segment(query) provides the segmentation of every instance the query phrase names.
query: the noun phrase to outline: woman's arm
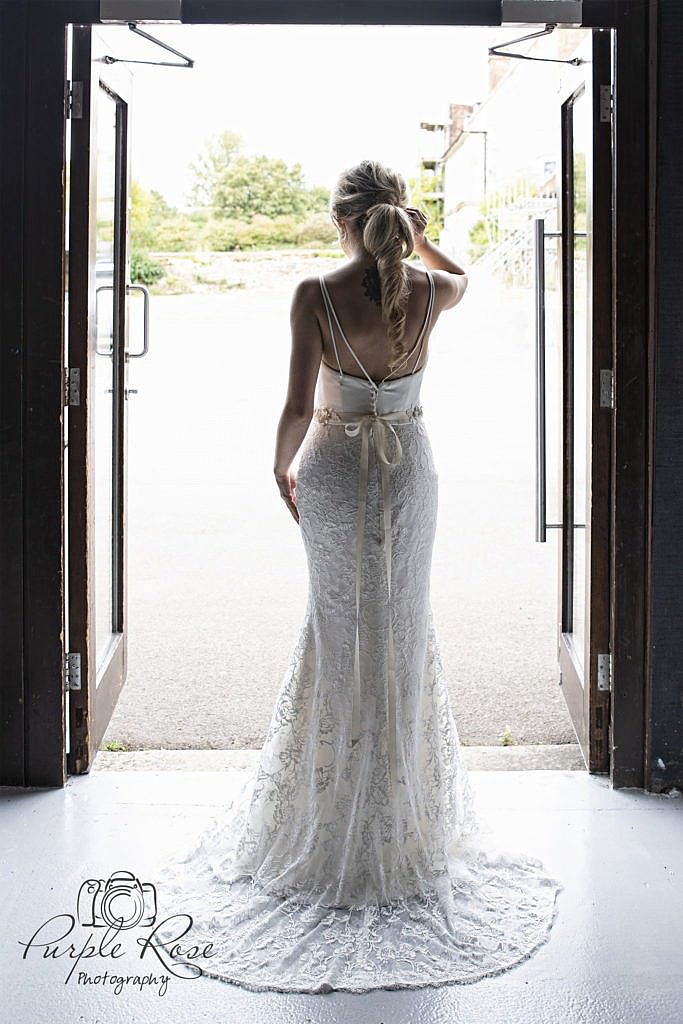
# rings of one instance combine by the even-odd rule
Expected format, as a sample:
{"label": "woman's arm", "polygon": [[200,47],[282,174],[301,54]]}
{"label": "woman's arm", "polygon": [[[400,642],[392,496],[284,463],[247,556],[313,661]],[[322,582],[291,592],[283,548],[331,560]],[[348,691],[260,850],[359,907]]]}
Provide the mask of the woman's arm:
{"label": "woman's arm", "polygon": [[407,211],[411,218],[415,239],[414,250],[428,269],[437,272],[436,280],[441,294],[443,298],[440,304],[441,309],[450,308],[458,303],[464,294],[469,280],[464,269],[425,236],[424,231],[427,221],[426,215],[421,211],[415,208],[408,208]]}
{"label": "woman's arm", "polygon": [[314,307],[314,289],[319,287],[316,278],[308,278],[298,284],[293,296],[290,314],[292,342],[287,393],[283,410],[278,424],[274,462],[274,474],[281,494],[296,521],[299,521],[295,495],[295,478],[289,469],[307,433],[313,415],[315,388],[323,352],[322,338]]}

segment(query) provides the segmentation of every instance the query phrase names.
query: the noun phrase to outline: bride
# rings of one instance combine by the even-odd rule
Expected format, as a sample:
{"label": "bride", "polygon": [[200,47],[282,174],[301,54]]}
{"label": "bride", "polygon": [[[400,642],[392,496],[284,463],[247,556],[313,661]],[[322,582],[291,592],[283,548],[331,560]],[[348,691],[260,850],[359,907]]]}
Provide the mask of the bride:
{"label": "bride", "polygon": [[[506,970],[528,957],[549,938],[561,886],[534,857],[485,846],[447,692],[429,596],[431,561],[436,526],[438,479],[419,397],[432,329],[441,313],[457,305],[467,289],[466,272],[425,237],[425,214],[408,206],[404,178],[377,162],[365,161],[341,174],[331,197],[331,212],[347,261],[325,277],[304,279],[296,288],[291,307],[292,343],[288,390],[277,432],[274,473],[282,497],[299,527],[308,563],[309,585],[305,617],[279,692],[257,770],[182,859],[170,866],[165,889],[192,919],[191,938],[213,943],[203,973],[256,990],[296,992],[353,991],[471,982]],[[415,251],[426,270],[406,259]]]}

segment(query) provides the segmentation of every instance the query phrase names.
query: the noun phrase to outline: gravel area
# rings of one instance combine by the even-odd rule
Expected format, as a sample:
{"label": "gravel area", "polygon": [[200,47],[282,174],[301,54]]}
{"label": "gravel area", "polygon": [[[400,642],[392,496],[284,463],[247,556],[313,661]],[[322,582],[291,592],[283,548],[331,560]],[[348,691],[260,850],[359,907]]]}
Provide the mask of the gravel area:
{"label": "gravel area", "polygon": [[150,254],[164,266],[166,274],[152,289],[155,294],[183,294],[190,289],[194,295],[210,294],[239,288],[266,289],[284,287],[289,289],[297,280],[311,273],[324,273],[338,265],[344,257],[340,250],[332,251],[326,255],[317,250],[293,249],[254,252]]}

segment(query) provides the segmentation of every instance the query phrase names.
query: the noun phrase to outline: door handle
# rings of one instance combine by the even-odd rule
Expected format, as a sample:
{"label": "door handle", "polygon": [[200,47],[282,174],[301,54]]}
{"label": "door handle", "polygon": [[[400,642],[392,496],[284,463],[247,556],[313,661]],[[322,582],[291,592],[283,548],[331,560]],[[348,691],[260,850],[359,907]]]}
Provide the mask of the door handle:
{"label": "door handle", "polygon": [[545,268],[545,239],[549,237],[555,238],[560,237],[560,232],[546,232],[544,218],[535,218],[533,222],[534,297],[535,307],[535,400],[536,466],[535,541],[543,543],[547,541],[546,530],[561,528],[561,524],[547,524],[546,435],[546,391],[545,387],[546,365]]}
{"label": "door handle", "polygon": [[[143,347],[141,352],[131,352],[126,350],[126,358],[140,358],[147,354],[149,350],[149,312],[150,294],[148,289],[144,286],[140,284],[128,284],[126,287],[127,294],[134,290],[142,291],[143,297]],[[105,290],[113,291],[113,285],[101,285],[96,288],[96,295]],[[111,355],[112,351],[112,345],[106,350],[97,349],[97,354],[107,355]]]}
{"label": "door handle", "polygon": [[142,292],[143,296],[143,347],[141,352],[134,352],[126,351],[126,356],[128,359],[133,358],[140,358],[146,355],[149,350],[149,313],[150,295],[149,291],[144,285],[138,284],[127,284],[127,293],[136,290]]}
{"label": "door handle", "polygon": [[546,419],[545,396],[545,224],[544,218],[535,218],[533,222],[534,295],[535,309],[535,435],[536,461],[535,542],[546,542]]}

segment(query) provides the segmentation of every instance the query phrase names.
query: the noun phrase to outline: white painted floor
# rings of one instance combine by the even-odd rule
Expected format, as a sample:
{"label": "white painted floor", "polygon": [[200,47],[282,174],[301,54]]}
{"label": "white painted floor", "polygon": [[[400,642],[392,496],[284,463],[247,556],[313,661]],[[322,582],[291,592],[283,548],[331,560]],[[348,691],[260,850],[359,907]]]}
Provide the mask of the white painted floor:
{"label": "white painted floor", "polygon": [[[164,859],[182,847],[228,797],[240,771],[92,771],[89,776],[73,777],[63,790],[2,790],[3,926],[0,953],[0,1020],[9,1024],[138,1024],[198,1024],[205,1021],[269,1024],[441,1024],[676,1024],[683,1020],[683,800],[679,791],[659,797],[633,790],[611,791],[607,778],[578,771],[469,771],[482,815],[499,840],[540,857],[566,888],[558,895],[558,916],[549,941],[530,959],[502,975],[468,985],[355,995],[337,993],[309,996],[249,992],[210,978],[170,979],[162,996],[157,988],[140,989],[129,983],[119,994],[103,984],[79,985],[78,975],[163,973],[162,964],[140,959],[136,943],[126,944],[118,961],[97,955],[76,963],[66,955],[43,958],[43,950],[22,947],[49,918],[76,913],[78,890],[85,879],[107,879],[114,870],[129,869],[141,882],[156,885],[159,917],[174,913],[164,902]],[[84,927],[62,917],[45,926],[64,952],[71,940],[79,951],[90,935],[104,930]]]}

